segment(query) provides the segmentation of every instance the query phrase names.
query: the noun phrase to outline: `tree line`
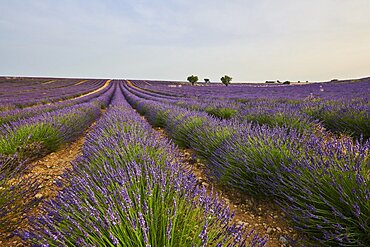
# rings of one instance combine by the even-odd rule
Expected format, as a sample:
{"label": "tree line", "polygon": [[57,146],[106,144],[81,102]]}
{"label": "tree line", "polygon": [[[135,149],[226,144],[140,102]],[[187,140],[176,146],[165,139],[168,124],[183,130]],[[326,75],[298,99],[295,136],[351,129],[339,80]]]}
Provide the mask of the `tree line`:
{"label": "tree line", "polygon": [[[227,86],[231,83],[232,79],[233,78],[227,75],[224,76],[220,78],[220,79],[223,84]],[[192,75],[187,77],[187,80],[193,85],[199,80],[198,76]],[[205,83],[209,83],[210,81],[210,80],[206,78],[204,79]]]}

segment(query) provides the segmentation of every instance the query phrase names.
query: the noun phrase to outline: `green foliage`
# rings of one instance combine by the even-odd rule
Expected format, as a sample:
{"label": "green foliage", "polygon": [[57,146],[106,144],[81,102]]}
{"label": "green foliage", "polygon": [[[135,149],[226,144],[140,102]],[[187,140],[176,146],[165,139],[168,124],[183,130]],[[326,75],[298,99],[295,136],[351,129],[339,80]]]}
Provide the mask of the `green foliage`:
{"label": "green foliage", "polygon": [[22,159],[27,158],[35,157],[41,153],[50,152],[56,150],[60,143],[61,143],[61,139],[58,131],[49,124],[41,123],[35,124],[22,126],[18,129],[1,138],[0,139],[0,154],[5,155],[13,155],[17,153],[18,157]]}
{"label": "green foliage", "polygon": [[339,102],[332,101],[334,102],[325,102],[325,104],[319,104],[312,106],[308,106],[303,109],[305,113],[314,118],[320,120],[324,127],[333,132],[339,135],[343,134],[352,136],[356,139],[360,139],[361,137],[366,141],[370,136],[370,117],[369,113],[365,110],[357,109],[356,105],[352,106],[344,105]]}
{"label": "green foliage", "polygon": [[239,112],[235,109],[224,107],[220,108],[208,107],[204,110],[208,113],[215,116],[220,118],[223,119],[229,119]]}
{"label": "green foliage", "polygon": [[193,86],[199,79],[198,76],[190,75],[192,76],[188,76],[187,79]]}
{"label": "green foliage", "polygon": [[[227,185],[232,181],[234,187],[248,194],[254,195],[258,197],[272,196],[269,183],[264,187],[260,185],[260,180],[269,181],[273,180],[276,175],[276,170],[283,164],[288,164],[292,157],[290,146],[294,143],[275,142],[273,137],[262,138],[257,136],[251,136],[239,139],[237,135],[231,139],[228,139],[217,151],[212,153],[211,161],[216,161],[219,163],[227,164],[220,173],[221,174],[219,183]],[[250,169],[247,165],[253,166]],[[257,176],[259,181],[255,181]],[[297,145],[293,148],[299,148]],[[228,148],[232,146],[232,150]]]}
{"label": "green foliage", "polygon": [[195,150],[200,157],[205,159],[209,159],[215,151],[219,148],[224,145],[225,141],[232,137],[234,132],[233,128],[216,126],[211,127],[204,125],[203,126],[199,126],[196,130],[193,135],[189,136],[186,140],[191,148]]}
{"label": "green foliage", "polygon": [[224,76],[220,78],[220,79],[223,84],[227,86],[229,85],[232,79],[233,78],[227,75]]}
{"label": "green foliage", "polygon": [[305,132],[314,131],[315,127],[315,124],[311,119],[302,117],[285,114],[278,112],[279,113],[271,114],[264,113],[258,114],[250,114],[243,117],[246,121],[255,123],[259,125],[267,125],[271,127],[275,127],[277,126],[281,127],[285,127],[288,129],[295,129],[302,133]]}
{"label": "green foliage", "polygon": [[170,133],[176,143],[180,146],[185,147],[189,147],[189,137],[193,135],[192,133],[194,132],[196,128],[200,126],[205,122],[206,122],[206,119],[201,117],[195,116],[182,116],[180,115],[175,117],[174,120],[175,121],[171,120],[170,127],[171,133]]}
{"label": "green foliage", "polygon": [[[289,195],[293,195],[282,206],[290,209],[287,213],[293,220],[295,227],[304,229],[311,236],[319,237],[319,239],[325,239],[325,242],[321,242],[320,246],[368,246],[370,239],[370,225],[368,224],[370,211],[370,202],[368,198],[368,192],[370,188],[370,184],[365,185],[357,182],[359,178],[354,171],[341,171],[337,169],[331,169],[330,172],[310,171],[302,171],[301,176],[286,176],[284,180],[289,191]],[[351,244],[342,245],[337,244],[349,238],[351,239]]]}
{"label": "green foliage", "polygon": [[161,110],[163,111],[159,111],[155,116],[155,117],[152,122],[153,126],[160,127],[164,127],[164,126],[166,122],[167,117],[169,110]]}

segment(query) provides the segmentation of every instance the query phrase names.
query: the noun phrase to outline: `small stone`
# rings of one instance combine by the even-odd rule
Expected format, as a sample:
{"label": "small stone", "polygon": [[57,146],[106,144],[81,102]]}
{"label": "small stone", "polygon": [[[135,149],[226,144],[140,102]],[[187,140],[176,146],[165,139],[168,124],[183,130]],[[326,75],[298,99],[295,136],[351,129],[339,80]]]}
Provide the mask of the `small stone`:
{"label": "small stone", "polygon": [[274,230],[270,227],[268,227],[266,231],[267,234],[269,234]]}
{"label": "small stone", "polygon": [[34,196],[39,199],[44,196],[40,193],[39,193]]}
{"label": "small stone", "polygon": [[250,207],[254,206],[253,205],[253,202],[250,200],[245,200],[245,204],[249,206]]}
{"label": "small stone", "polygon": [[279,238],[279,242],[285,245],[287,245],[289,243],[287,239],[283,236],[280,236]]}
{"label": "small stone", "polygon": [[209,184],[205,182],[202,182],[202,185],[206,187],[209,187]]}

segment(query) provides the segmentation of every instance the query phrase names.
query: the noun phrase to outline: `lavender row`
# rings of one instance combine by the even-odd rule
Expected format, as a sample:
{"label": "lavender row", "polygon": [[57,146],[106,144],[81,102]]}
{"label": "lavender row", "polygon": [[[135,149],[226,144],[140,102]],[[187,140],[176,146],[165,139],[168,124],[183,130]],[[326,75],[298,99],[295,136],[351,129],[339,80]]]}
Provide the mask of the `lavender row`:
{"label": "lavender row", "polygon": [[113,92],[111,89],[90,103],[84,103],[65,108],[60,110],[12,123],[11,125],[3,125],[3,131],[0,137],[0,228],[0,232],[11,232],[23,219],[26,212],[31,209],[33,205],[37,204],[39,200],[34,197],[37,193],[38,187],[35,180],[31,177],[24,178],[24,172],[31,160],[44,156],[48,153],[56,150],[61,144],[73,141],[100,116],[100,110],[102,105],[108,105]]}
{"label": "lavender row", "polygon": [[297,129],[301,131],[315,131],[320,125],[332,132],[339,134],[346,134],[358,139],[366,140],[370,138],[370,105],[362,99],[340,100],[324,101],[315,99],[297,100],[289,100],[285,99],[273,100],[262,99],[256,100],[245,100],[242,102],[237,102],[228,100],[210,99],[200,99],[182,98],[177,101],[173,99],[170,100],[148,94],[144,91],[138,91],[127,86],[127,89],[138,96],[144,98],[174,104],[192,110],[204,111],[217,117],[225,119],[234,118],[240,121],[244,121],[253,122],[259,124],[266,124],[273,127],[278,126]]}
{"label": "lavender row", "polygon": [[[0,150],[1,176],[0,209],[1,213],[0,222],[0,226],[4,227],[0,231],[5,232],[10,231],[22,221],[22,216],[29,208],[22,207],[18,208],[11,205],[17,203],[21,205],[20,201],[13,201],[17,199],[24,200],[18,196],[22,190],[23,183],[19,184],[16,182],[22,176],[28,162],[27,161],[43,156],[50,152],[55,151],[61,144],[74,138],[84,130],[98,115],[100,110],[95,106],[84,105],[77,108],[65,110],[61,115],[41,120],[36,123],[24,124],[15,130],[8,132],[0,138]],[[35,194],[31,190],[27,194]],[[74,126],[75,122],[80,125]],[[14,216],[20,216],[19,218]]]}
{"label": "lavender row", "polygon": [[229,210],[212,195],[207,195],[204,188],[199,187],[194,176],[182,168],[177,162],[179,157],[173,144],[167,140],[159,137],[151,128],[128,104],[119,90],[117,90],[111,106],[87,137],[83,150],[83,156],[75,162],[73,170],[65,176],[63,182],[65,187],[55,200],[50,201],[44,209],[44,215],[32,220],[32,229],[22,234],[23,238],[32,242],[37,246],[245,246],[247,240],[251,246],[262,246],[266,240],[253,236],[244,229],[230,224],[232,216]]}
{"label": "lavender row", "polygon": [[370,99],[370,78],[362,78],[364,79],[331,82],[319,83],[305,83],[293,85],[256,84],[230,84],[229,88],[221,84],[199,84],[199,86],[191,86],[190,83],[178,82],[137,81],[131,80],[135,86],[161,94],[184,97],[210,98],[223,99],[245,100],[274,99],[279,99],[302,100],[309,98],[313,98],[325,100],[346,100],[351,101],[353,98],[358,99],[364,99],[367,103]]}
{"label": "lavender row", "polygon": [[314,131],[318,125],[318,121],[314,119],[307,114],[302,112],[301,108],[296,105],[270,101],[269,102],[257,101],[259,102],[254,101],[243,103],[232,101],[224,101],[212,99],[186,99],[170,100],[150,95],[143,91],[138,91],[127,85],[124,87],[130,92],[141,98],[172,104],[190,110],[203,111],[213,116],[223,119],[234,119],[240,122],[250,122],[261,125],[265,124],[272,127],[278,126],[285,127],[289,129],[293,128],[301,132]]}
{"label": "lavender row", "polygon": [[32,78],[28,77],[12,78],[0,78],[0,88],[7,90],[0,94],[0,98],[7,93],[16,94],[23,93],[43,89],[47,90],[55,88],[67,87],[81,82],[82,79],[50,78]]}
{"label": "lavender row", "polygon": [[351,246],[366,246],[369,241],[370,231],[368,220],[370,213],[369,152],[369,142],[362,145],[347,138],[341,139],[312,134],[305,134],[279,127],[273,128],[217,119],[203,112],[190,111],[178,107],[139,98],[126,90],[125,93],[129,102],[154,125],[164,127],[177,144],[194,149],[202,157],[208,161],[209,176],[222,185],[236,188],[246,193],[258,196],[271,197],[279,203],[297,229],[307,233],[308,237],[324,246],[342,245]]}
{"label": "lavender row", "polygon": [[130,80],[126,80],[126,84],[130,85],[131,88],[132,86],[135,90],[140,91],[150,96],[159,98],[169,100],[178,100],[178,96],[169,95],[161,93],[158,93],[149,89],[144,89],[146,90],[139,88],[141,87],[136,87],[134,83],[133,84]]}
{"label": "lavender row", "polygon": [[355,99],[351,101],[337,101],[337,100],[322,102],[314,102],[306,103],[302,105],[302,111],[313,118],[319,120],[324,127],[333,132],[339,134],[346,134],[351,136],[357,139],[367,141],[370,137],[370,106],[369,101],[367,102],[361,100],[357,101]]}
{"label": "lavender row", "polygon": [[[99,95],[94,94],[78,99],[75,101],[70,101],[63,103],[56,104],[56,108],[51,107],[52,112],[48,110],[50,109],[41,107],[41,111],[39,113],[38,107],[28,108],[31,110],[25,109],[22,111],[18,110],[12,113],[15,115],[17,111],[21,115],[24,110],[25,116],[23,117],[19,117],[14,121],[10,120],[14,120],[10,114],[10,113],[5,115],[5,122],[0,127],[0,137],[4,137],[8,132],[13,132],[17,129],[24,125],[37,124],[35,123],[43,122],[47,119],[51,120],[65,114],[67,111],[74,110],[78,108],[82,109],[86,106],[92,106],[104,109],[109,103],[115,89],[115,85],[111,84],[112,85],[106,89],[108,90],[103,90],[103,93]],[[26,116],[29,114],[35,116]]]}
{"label": "lavender row", "polygon": [[[12,155],[23,156],[22,153],[28,154],[31,151],[36,154],[43,149],[45,148],[50,151],[54,150],[62,143],[71,141],[83,131],[93,121],[100,115],[100,108],[109,104],[110,98],[114,90],[109,90],[104,94],[89,103],[83,103],[64,108],[54,111],[44,113],[40,115],[2,125],[0,133],[0,154],[5,155]],[[40,150],[34,144],[40,145]]]}
{"label": "lavender row", "polygon": [[[46,89],[32,90],[21,93],[16,95],[7,93],[7,94],[1,96],[0,100],[0,104],[8,106],[8,108],[12,109],[17,108],[21,108],[37,104],[46,104],[51,102],[55,102],[72,98],[88,93],[102,87],[106,82],[106,80],[87,80],[86,82],[79,84],[77,83],[73,85],[65,87],[57,88]],[[0,84],[1,91],[7,92],[8,88],[5,87]],[[12,85],[13,88],[18,86],[16,85]],[[21,91],[21,87],[17,89]]]}
{"label": "lavender row", "polygon": [[[49,112],[79,104],[95,100],[105,93],[110,90],[107,94],[111,94],[114,89],[113,85],[111,82],[107,87],[93,94],[88,95],[80,98],[63,101],[52,104],[46,105],[39,105],[32,107],[21,109],[17,109],[6,111],[0,112],[0,125],[12,122],[12,121],[24,119],[44,113]],[[104,108],[104,103],[102,105]]]}
{"label": "lavender row", "polygon": [[[84,89],[83,86],[87,89],[90,87],[95,87],[99,85],[101,86],[104,84],[104,80],[61,80],[59,84],[59,81],[48,84],[41,83],[34,85],[23,85],[15,82],[8,84],[1,84],[0,82],[0,87],[7,93],[1,95],[0,100],[2,101],[8,99],[10,94],[15,96],[18,98],[26,97],[28,95],[34,95],[47,96],[51,93],[58,92],[62,95],[68,91],[72,92],[72,89]],[[75,93],[79,91],[74,91]]]}
{"label": "lavender row", "polygon": [[25,165],[19,165],[14,167],[14,162],[20,162],[14,157],[6,159],[0,159],[0,238],[4,239],[12,233],[24,219],[26,214],[36,205],[40,202],[40,198],[35,197],[39,191],[39,184],[36,182],[35,177],[28,175],[23,177]]}

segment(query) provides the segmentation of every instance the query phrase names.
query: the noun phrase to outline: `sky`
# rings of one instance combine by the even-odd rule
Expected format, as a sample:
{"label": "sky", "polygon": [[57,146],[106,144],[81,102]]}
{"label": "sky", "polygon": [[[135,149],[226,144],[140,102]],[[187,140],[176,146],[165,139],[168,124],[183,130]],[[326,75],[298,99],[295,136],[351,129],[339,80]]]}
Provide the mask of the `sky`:
{"label": "sky", "polygon": [[232,77],[233,81],[246,82],[271,80],[314,81],[355,78],[370,76],[370,0],[189,0],[10,0],[0,0],[0,75],[105,78],[156,79],[163,80],[184,80],[192,74],[215,81],[226,74]]}

